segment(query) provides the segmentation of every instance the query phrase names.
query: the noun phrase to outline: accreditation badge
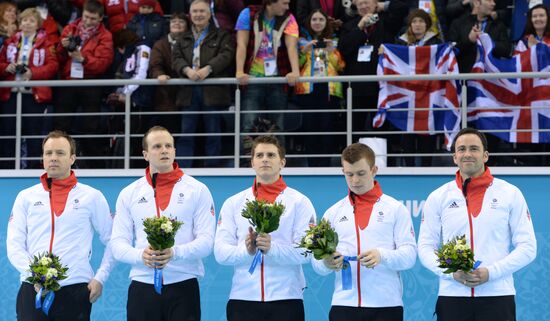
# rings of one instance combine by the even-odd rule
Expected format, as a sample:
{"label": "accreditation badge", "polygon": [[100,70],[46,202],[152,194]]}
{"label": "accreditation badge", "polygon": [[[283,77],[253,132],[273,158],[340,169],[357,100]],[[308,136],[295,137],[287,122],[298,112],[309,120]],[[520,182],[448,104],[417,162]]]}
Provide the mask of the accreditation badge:
{"label": "accreditation badge", "polygon": [[275,76],[276,74],[276,59],[274,58],[264,58],[264,72],[265,76]]}
{"label": "accreditation badge", "polygon": [[373,46],[371,45],[366,45],[359,47],[357,59],[358,62],[369,62],[371,61],[371,57],[373,50]]}
{"label": "accreditation badge", "polygon": [[74,61],[71,62],[70,76],[71,78],[75,78],[82,79],[84,76],[84,68],[82,64],[82,63]]}

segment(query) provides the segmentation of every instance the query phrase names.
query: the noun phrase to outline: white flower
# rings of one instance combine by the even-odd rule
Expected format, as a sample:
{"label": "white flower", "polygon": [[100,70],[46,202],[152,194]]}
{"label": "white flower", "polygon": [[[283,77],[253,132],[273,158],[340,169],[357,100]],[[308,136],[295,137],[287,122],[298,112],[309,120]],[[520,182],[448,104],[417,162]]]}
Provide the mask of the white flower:
{"label": "white flower", "polygon": [[40,264],[40,265],[44,266],[48,266],[52,263],[52,259],[46,256],[45,256],[41,258],[39,262]]}
{"label": "white flower", "polygon": [[304,241],[306,245],[312,245],[313,243],[313,239],[312,235],[308,234],[305,238]]}
{"label": "white flower", "polygon": [[54,268],[49,268],[47,271],[46,276],[45,274],[46,278],[47,279],[51,279],[53,277],[57,277],[58,275],[58,271]]}
{"label": "white flower", "polygon": [[167,221],[167,222],[161,224],[160,228],[166,233],[171,233],[173,230],[172,222],[171,221]]}

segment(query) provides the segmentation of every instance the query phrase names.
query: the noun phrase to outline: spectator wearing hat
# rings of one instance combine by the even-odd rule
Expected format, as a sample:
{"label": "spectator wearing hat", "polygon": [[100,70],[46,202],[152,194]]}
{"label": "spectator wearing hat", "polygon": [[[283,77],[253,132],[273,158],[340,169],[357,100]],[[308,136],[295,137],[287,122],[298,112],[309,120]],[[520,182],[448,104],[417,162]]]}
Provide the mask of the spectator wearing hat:
{"label": "spectator wearing hat", "polygon": [[399,37],[396,41],[397,44],[409,46],[417,45],[418,46],[427,46],[441,43],[441,40],[438,34],[430,30],[432,25],[432,21],[430,15],[422,9],[415,9],[409,12],[407,19],[407,27],[406,32],[399,36]]}
{"label": "spectator wearing hat", "polygon": [[[104,5],[105,13],[108,18],[108,26],[109,30],[113,33],[124,28],[132,18],[136,14],[139,12],[139,0],[110,0],[108,1],[103,1]],[[163,11],[160,4],[154,0],[153,8],[154,6],[154,12],[162,15]]]}
{"label": "spectator wearing hat", "polygon": [[144,44],[151,48],[157,40],[158,40],[168,33],[169,29],[168,23],[161,14],[154,12],[154,9],[157,4],[157,0],[138,0],[139,12],[133,16],[126,26],[126,28],[134,32],[138,35],[140,44]]}

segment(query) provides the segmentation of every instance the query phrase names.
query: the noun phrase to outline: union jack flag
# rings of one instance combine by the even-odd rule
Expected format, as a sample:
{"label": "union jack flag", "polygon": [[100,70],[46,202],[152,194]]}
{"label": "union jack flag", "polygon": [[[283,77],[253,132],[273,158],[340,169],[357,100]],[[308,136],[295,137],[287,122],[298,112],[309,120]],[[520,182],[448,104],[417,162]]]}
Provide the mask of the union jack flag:
{"label": "union jack flag", "polygon": [[[506,132],[495,132],[491,133],[506,141],[516,143],[550,143],[550,132],[541,132],[540,129],[550,129],[550,78],[543,79],[493,79],[473,80],[468,82],[468,121],[472,122],[476,128],[486,130],[506,130]],[[544,72],[550,71],[550,48],[543,44],[539,44],[508,59],[499,59],[492,56],[493,43],[488,35],[482,34],[478,40],[478,59],[471,72],[482,73],[525,72],[537,71]],[[531,108],[519,109],[523,105]]]}
{"label": "union jack flag", "polygon": [[[381,81],[378,104],[378,111],[373,121],[373,125],[376,129],[382,126],[386,118],[395,126],[401,130],[410,132],[423,131],[434,134],[438,131],[444,131],[448,149],[449,148],[454,134],[460,129],[460,108],[459,103],[460,87],[458,81],[436,80],[429,81]],[[383,55],[380,54],[377,75],[458,74],[458,68],[453,46],[449,44],[426,46],[405,46],[385,44],[383,48]],[[392,108],[407,109],[404,111],[391,111]]]}

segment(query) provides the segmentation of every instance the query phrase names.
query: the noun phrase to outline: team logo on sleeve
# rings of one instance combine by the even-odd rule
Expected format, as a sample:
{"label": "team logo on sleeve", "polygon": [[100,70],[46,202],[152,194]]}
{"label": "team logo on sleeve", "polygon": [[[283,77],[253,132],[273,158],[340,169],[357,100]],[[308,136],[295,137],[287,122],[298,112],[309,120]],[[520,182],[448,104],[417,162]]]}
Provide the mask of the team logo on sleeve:
{"label": "team logo on sleeve", "polygon": [[13,219],[13,215],[14,217],[13,210],[10,214],[8,222],[11,222]]}
{"label": "team logo on sleeve", "polygon": [[526,214],[529,221],[531,221],[531,215],[529,210],[527,208],[527,210]]}
{"label": "team logo on sleeve", "polygon": [[211,204],[210,212],[212,216],[215,216],[215,211],[214,206],[215,205]]}

